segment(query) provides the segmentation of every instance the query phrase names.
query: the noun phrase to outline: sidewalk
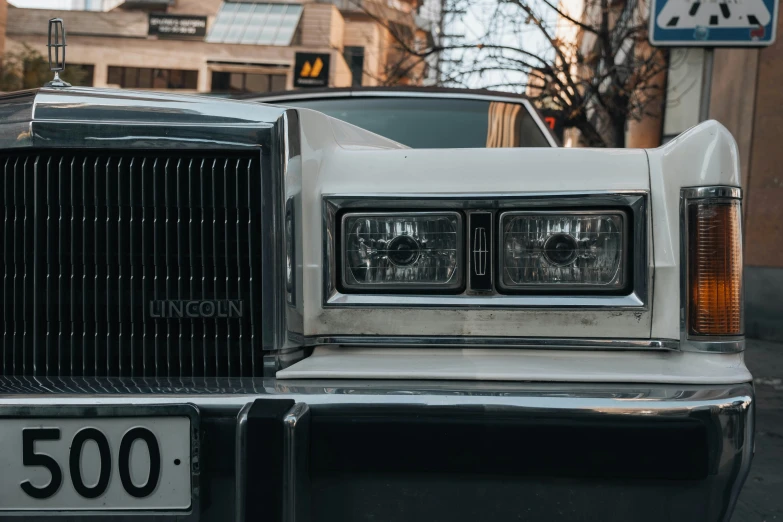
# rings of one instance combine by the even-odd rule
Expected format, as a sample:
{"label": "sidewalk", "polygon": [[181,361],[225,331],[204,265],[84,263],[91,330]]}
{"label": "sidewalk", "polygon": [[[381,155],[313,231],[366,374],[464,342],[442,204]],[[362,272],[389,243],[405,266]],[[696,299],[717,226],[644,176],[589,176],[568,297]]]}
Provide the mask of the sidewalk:
{"label": "sidewalk", "polygon": [[756,450],[751,470],[732,518],[732,522],[783,522],[783,342],[771,342],[756,340],[749,340],[745,354],[746,363],[754,377],[756,397]]}

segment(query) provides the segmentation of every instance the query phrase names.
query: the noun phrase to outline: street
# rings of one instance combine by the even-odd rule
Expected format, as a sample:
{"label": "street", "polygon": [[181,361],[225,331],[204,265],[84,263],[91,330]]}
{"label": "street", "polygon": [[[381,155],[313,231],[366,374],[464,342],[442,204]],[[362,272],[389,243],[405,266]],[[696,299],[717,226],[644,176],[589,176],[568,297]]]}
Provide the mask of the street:
{"label": "street", "polygon": [[753,375],[757,400],[756,417],[756,448],[752,467],[731,522],[762,522],[783,521],[783,344],[749,339],[746,352],[746,363]]}

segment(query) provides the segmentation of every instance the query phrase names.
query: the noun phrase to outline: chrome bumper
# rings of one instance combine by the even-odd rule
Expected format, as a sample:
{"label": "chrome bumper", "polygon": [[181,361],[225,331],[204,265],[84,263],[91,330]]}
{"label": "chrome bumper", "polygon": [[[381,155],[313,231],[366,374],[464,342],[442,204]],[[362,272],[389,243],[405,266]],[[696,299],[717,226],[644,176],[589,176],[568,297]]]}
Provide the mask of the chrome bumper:
{"label": "chrome bumper", "polygon": [[587,516],[596,520],[728,520],[750,466],[753,449],[753,390],[750,384],[721,386],[541,384],[399,381],[288,381],[262,378],[250,381],[168,382],[1,379],[0,406],[194,404],[200,409],[202,433],[200,521],[269,520],[292,522],[335,520],[431,521],[436,520],[567,520]]}

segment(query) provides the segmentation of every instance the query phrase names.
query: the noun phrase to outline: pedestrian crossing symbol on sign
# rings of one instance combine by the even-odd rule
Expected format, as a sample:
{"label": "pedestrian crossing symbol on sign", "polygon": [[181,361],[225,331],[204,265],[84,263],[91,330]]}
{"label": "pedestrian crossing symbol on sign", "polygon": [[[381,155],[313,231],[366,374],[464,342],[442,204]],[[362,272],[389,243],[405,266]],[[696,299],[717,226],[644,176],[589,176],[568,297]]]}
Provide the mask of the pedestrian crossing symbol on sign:
{"label": "pedestrian crossing symbol on sign", "polygon": [[653,0],[651,8],[650,25],[650,40],[653,45],[662,46],[692,46],[713,47],[768,46],[774,41],[779,0]]}

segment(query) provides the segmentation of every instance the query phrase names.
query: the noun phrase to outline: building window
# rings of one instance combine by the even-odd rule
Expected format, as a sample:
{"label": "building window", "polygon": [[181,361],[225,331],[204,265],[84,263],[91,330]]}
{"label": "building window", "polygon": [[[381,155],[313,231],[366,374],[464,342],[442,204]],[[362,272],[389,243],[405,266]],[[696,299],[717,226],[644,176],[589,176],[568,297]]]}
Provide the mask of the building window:
{"label": "building window", "polygon": [[198,78],[198,71],[194,70],[164,69],[109,66],[107,84],[118,85],[123,88],[162,89],[182,89],[197,90]]}
{"label": "building window", "polygon": [[356,46],[346,46],[344,49],[344,57],[349,68],[352,74],[352,86],[361,86],[362,82],[364,66],[364,47]]}
{"label": "building window", "polygon": [[238,2],[223,2],[206,40],[211,43],[222,43],[285,46],[290,45],[300,19],[303,9],[301,4]]}
{"label": "building window", "polygon": [[94,65],[68,63],[65,71],[61,72],[60,75],[63,80],[74,86],[85,86],[90,87],[94,85]]}
{"label": "building window", "polygon": [[216,71],[212,73],[212,92],[228,92],[232,93],[239,92],[272,92],[285,90],[286,86],[286,76],[281,74],[268,74],[225,72],[218,72]]}

